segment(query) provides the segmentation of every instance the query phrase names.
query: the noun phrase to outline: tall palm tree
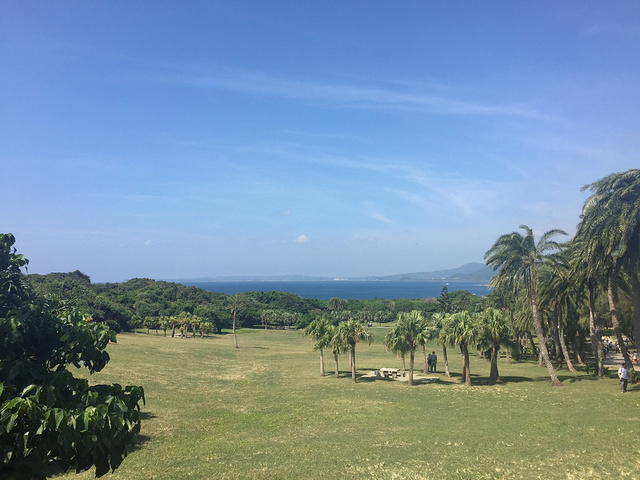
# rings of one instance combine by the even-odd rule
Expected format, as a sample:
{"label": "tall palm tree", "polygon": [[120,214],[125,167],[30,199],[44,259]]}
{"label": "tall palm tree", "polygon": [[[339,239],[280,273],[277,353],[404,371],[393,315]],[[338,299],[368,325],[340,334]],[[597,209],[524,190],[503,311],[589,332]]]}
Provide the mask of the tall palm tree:
{"label": "tall palm tree", "polygon": [[504,312],[495,308],[488,308],[478,314],[478,342],[485,347],[490,348],[490,359],[491,365],[489,382],[492,386],[499,378],[498,365],[497,361],[499,350],[501,345],[507,345],[510,341],[512,334],[510,322]]}
{"label": "tall palm tree", "polygon": [[338,333],[337,326],[330,324],[327,331],[327,336],[329,340],[328,348],[330,348],[334,359],[334,374],[336,378],[339,378],[339,365],[338,360],[340,355],[346,351],[348,351],[348,346],[341,337]]}
{"label": "tall palm tree", "polygon": [[323,350],[329,346],[331,339],[329,335],[330,331],[330,324],[326,318],[322,317],[314,320],[309,324],[305,330],[305,334],[315,341],[314,349],[320,351],[320,376],[325,376],[325,372],[323,354]]}
{"label": "tall palm tree", "polygon": [[591,241],[586,239],[580,229],[571,243],[570,254],[570,260],[572,264],[572,278],[579,291],[584,297],[585,291],[589,316],[589,323],[590,341],[594,358],[598,364],[597,373],[600,377],[604,377],[604,356],[601,336],[600,321],[596,309],[596,293],[605,281],[604,272],[601,261],[602,244],[597,241]]}
{"label": "tall palm tree", "polygon": [[415,350],[419,342],[419,338],[423,330],[424,317],[420,311],[415,310],[410,312],[400,312],[398,315],[398,321],[394,329],[389,332],[385,338],[385,344],[389,349],[401,348],[403,352],[408,352],[410,356],[410,363],[408,384],[413,386],[413,374],[414,368]]}
{"label": "tall palm tree", "polygon": [[236,331],[237,321],[237,314],[240,309],[243,305],[243,300],[238,293],[230,297],[230,301],[226,308],[231,311],[232,317],[232,329],[235,349],[239,348],[238,344]]}
{"label": "tall palm tree", "polygon": [[357,343],[364,341],[370,344],[373,340],[373,335],[359,323],[353,319],[349,319],[349,320],[341,322],[338,326],[336,334],[338,339],[342,341],[342,343],[348,346],[350,353],[350,361],[351,365],[352,381],[356,383],[356,364],[355,347]]}
{"label": "tall palm tree", "polygon": [[[423,364],[423,373],[426,374],[428,373],[427,357],[426,348],[426,343],[433,340],[437,339],[441,325],[437,327],[432,318],[431,322],[424,320],[421,321],[421,330],[418,335],[417,339],[421,347]],[[446,353],[443,358],[446,359]]]}
{"label": "tall palm tree", "polygon": [[631,169],[625,172],[611,174],[583,187],[583,191],[590,190],[593,194],[585,201],[577,234],[582,233],[589,238],[598,238],[602,245],[604,254],[618,258],[623,267],[627,272],[631,284],[633,300],[633,314],[634,336],[636,346],[640,346],[640,185],[640,169]]}
{"label": "tall palm tree", "polygon": [[490,286],[497,287],[506,285],[516,290],[522,286],[526,289],[532,313],[534,325],[542,360],[546,366],[552,381],[552,386],[561,386],[562,382],[558,378],[549,356],[542,324],[538,310],[537,289],[538,265],[544,261],[546,252],[560,250],[562,245],[552,240],[554,236],[561,234],[566,235],[564,231],[557,229],[550,230],[543,234],[536,244],[533,232],[527,225],[521,225],[520,229],[524,230],[524,235],[518,232],[514,232],[500,236],[485,254],[486,265],[493,267],[497,272],[490,282]]}
{"label": "tall palm tree", "polygon": [[572,278],[570,264],[565,251],[549,257],[551,261],[547,262],[541,274],[541,287],[540,294],[548,306],[549,314],[552,319],[552,329],[554,340],[556,344],[556,350],[560,349],[563,358],[571,372],[575,373],[576,371],[571,360],[565,339],[564,330],[564,320],[569,318],[569,313],[574,310],[577,301],[578,291]]}
{"label": "tall palm tree", "polygon": [[392,352],[401,358],[402,365],[402,369],[406,371],[406,364],[405,360],[406,354],[410,351],[410,347],[405,337],[402,333],[401,327],[397,324],[384,336],[383,344],[387,350]]}
{"label": "tall palm tree", "polygon": [[443,351],[443,359],[445,370],[445,377],[450,378],[451,376],[448,362],[447,343],[443,335],[443,325],[445,318],[446,320],[447,313],[438,312],[433,314],[430,320],[431,322],[431,327],[435,332],[435,339],[442,345]]}
{"label": "tall palm tree", "polygon": [[467,386],[471,386],[469,355],[469,346],[475,342],[477,333],[477,326],[475,322],[474,315],[467,311],[462,311],[451,314],[447,314],[443,322],[442,335],[443,341],[452,346],[459,346],[462,356],[463,365],[462,370],[462,378]]}

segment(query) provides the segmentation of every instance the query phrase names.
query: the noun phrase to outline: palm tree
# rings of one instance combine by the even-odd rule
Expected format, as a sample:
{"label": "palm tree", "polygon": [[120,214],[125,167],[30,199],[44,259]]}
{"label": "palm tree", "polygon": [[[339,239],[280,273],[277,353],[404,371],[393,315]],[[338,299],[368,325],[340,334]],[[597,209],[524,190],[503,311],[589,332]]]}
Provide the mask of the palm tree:
{"label": "palm tree", "polygon": [[585,202],[582,213],[577,235],[581,234],[589,239],[598,238],[603,248],[603,254],[619,259],[622,266],[627,272],[631,284],[633,300],[633,314],[634,336],[636,346],[640,345],[640,280],[638,276],[640,272],[640,169],[631,169],[625,172],[611,174],[597,181],[583,187],[582,191],[589,190],[593,193]]}
{"label": "palm tree", "polygon": [[479,322],[478,327],[478,340],[481,345],[487,347],[491,350],[490,359],[491,365],[489,383],[491,385],[495,384],[499,377],[497,360],[500,346],[508,344],[511,338],[512,333],[510,323],[503,311],[493,308],[487,308],[478,315]]}
{"label": "palm tree", "polygon": [[[578,290],[572,278],[570,265],[565,251],[549,257],[551,261],[545,265],[541,274],[541,287],[540,294],[549,307],[549,314],[552,319],[552,331],[556,345],[556,350],[560,349],[562,357],[566,363],[568,368],[571,372],[576,373],[566,344],[564,332],[564,321],[570,317],[570,313],[574,312],[578,294]],[[563,361],[558,357],[559,362]]]}
{"label": "palm tree", "polygon": [[443,358],[445,369],[445,377],[450,378],[451,376],[448,361],[447,347],[447,343],[443,333],[443,324],[448,314],[439,312],[434,314],[431,318],[431,322],[432,328],[435,332],[435,337],[438,342],[442,344],[443,352]]}
{"label": "palm tree", "polygon": [[463,363],[462,374],[462,378],[467,386],[471,386],[469,355],[469,345],[474,343],[477,333],[477,327],[471,312],[463,311],[452,314],[447,314],[443,322],[443,326],[441,335],[444,342],[452,346],[459,346],[462,356]]}
{"label": "palm tree", "polygon": [[169,321],[167,317],[163,315],[163,316],[160,317],[159,321],[159,325],[163,332],[165,338],[167,335],[167,331],[169,327]]}
{"label": "palm tree", "polygon": [[338,338],[344,345],[348,345],[350,352],[350,361],[351,365],[352,381],[356,383],[356,363],[355,348],[356,344],[362,341],[366,341],[369,345],[373,340],[373,335],[354,319],[349,319],[349,320],[341,322],[338,326],[336,334]]}
{"label": "palm tree", "polygon": [[334,360],[334,374],[336,378],[339,378],[339,366],[338,361],[339,355],[343,353],[348,350],[348,346],[340,336],[335,325],[330,324],[327,332],[327,336],[329,340],[329,345],[327,346],[331,349]]}
{"label": "palm tree", "polygon": [[[428,373],[427,357],[426,348],[426,343],[433,340],[437,338],[439,333],[439,327],[434,324],[432,316],[432,322],[427,322],[424,318],[421,322],[421,329],[419,333],[417,338],[419,343],[421,347],[423,363],[423,373],[426,374]],[[446,365],[446,346],[443,360],[444,359]]]}
{"label": "palm tree", "polygon": [[402,333],[400,326],[397,324],[384,336],[383,343],[387,350],[397,354],[401,359],[402,365],[402,369],[406,370],[405,358],[406,354],[410,351],[410,347]]}
{"label": "palm tree", "polygon": [[[410,364],[408,381],[409,385],[413,385],[413,374],[414,368],[415,350],[419,342],[419,338],[423,330],[424,319],[420,311],[415,310],[410,312],[400,312],[398,315],[398,321],[394,329],[389,332],[385,338],[384,342],[388,349],[402,352],[403,358],[405,353],[408,352],[410,356]],[[403,361],[403,369],[406,369],[404,363]]]}
{"label": "palm tree", "polygon": [[239,348],[238,344],[236,331],[237,321],[237,313],[244,303],[242,297],[238,294],[234,294],[236,295],[231,296],[230,301],[226,308],[231,311],[232,317],[232,329],[235,349]]}
{"label": "palm tree", "polygon": [[305,330],[305,334],[315,340],[314,349],[320,351],[320,376],[325,376],[325,372],[323,354],[323,350],[329,346],[331,339],[329,335],[330,331],[330,324],[326,318],[322,317],[316,319],[309,324]]}
{"label": "palm tree", "polygon": [[497,287],[505,285],[517,290],[524,282],[531,310],[535,329],[542,360],[548,370],[553,386],[558,386],[562,385],[549,358],[542,323],[538,312],[537,295],[538,265],[544,261],[546,252],[561,249],[561,244],[552,240],[554,236],[561,234],[567,235],[564,231],[557,229],[550,230],[543,234],[536,244],[533,232],[526,224],[519,227],[526,233],[514,232],[500,236],[493,245],[485,254],[486,264],[493,267],[497,272],[490,282],[490,286]]}

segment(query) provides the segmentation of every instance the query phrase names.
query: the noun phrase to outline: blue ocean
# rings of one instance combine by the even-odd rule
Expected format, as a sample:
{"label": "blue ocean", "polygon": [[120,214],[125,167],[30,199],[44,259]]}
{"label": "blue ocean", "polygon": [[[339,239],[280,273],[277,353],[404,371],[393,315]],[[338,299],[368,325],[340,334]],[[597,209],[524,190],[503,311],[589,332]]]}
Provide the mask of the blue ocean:
{"label": "blue ocean", "polygon": [[473,294],[481,296],[489,294],[490,290],[487,285],[477,282],[408,281],[237,281],[235,282],[181,282],[185,285],[194,286],[210,291],[228,294],[233,294],[254,291],[282,291],[295,294],[304,298],[325,300],[334,297],[346,300],[351,299],[357,300],[378,298],[385,299],[394,299],[405,298],[409,299],[439,297],[443,286],[447,285],[448,291],[466,290]]}

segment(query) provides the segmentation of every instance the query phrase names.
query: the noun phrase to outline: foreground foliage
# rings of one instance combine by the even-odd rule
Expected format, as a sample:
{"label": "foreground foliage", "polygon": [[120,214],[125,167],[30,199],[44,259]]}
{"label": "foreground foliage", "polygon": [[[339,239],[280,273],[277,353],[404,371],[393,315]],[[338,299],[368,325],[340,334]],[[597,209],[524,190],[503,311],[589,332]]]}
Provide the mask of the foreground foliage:
{"label": "foreground foliage", "polygon": [[122,387],[118,384],[89,386],[87,379],[74,377],[68,366],[85,367],[90,374],[101,371],[110,359],[105,347],[115,340],[115,333],[103,324],[97,323],[77,312],[68,312],[54,301],[33,296],[23,284],[20,269],[28,262],[13,249],[14,236],[2,234],[0,238],[0,397],[0,476],[5,479],[43,479],[56,472],[71,469],[82,471],[95,466],[95,475],[100,476],[119,467],[127,453],[127,449],[134,446],[140,427],[139,403],[144,401],[143,388],[134,386]]}

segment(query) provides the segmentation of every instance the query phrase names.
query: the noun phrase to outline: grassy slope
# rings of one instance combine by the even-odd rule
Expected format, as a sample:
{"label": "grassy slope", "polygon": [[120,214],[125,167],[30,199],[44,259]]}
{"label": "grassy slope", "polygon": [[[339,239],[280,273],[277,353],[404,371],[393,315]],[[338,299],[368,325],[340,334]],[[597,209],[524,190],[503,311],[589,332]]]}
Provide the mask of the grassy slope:
{"label": "grassy slope", "polygon": [[[142,334],[120,334],[117,344],[108,347],[113,360],[102,373],[95,375],[92,381],[144,385],[147,397],[140,449],[130,454],[111,479],[264,479],[309,478],[356,479],[581,478],[636,478],[640,468],[640,387],[632,386],[628,395],[621,395],[616,376],[596,381],[583,374],[571,375],[565,370],[559,372],[566,386],[552,389],[545,370],[529,363],[507,365],[501,360],[502,384],[487,387],[488,361],[472,357],[471,368],[477,386],[467,388],[459,384],[460,355],[451,350],[450,363],[455,378],[447,379],[440,373],[440,383],[410,386],[405,383],[377,380],[351,383],[346,356],[341,357],[341,378],[319,376],[318,355],[299,331],[243,331],[239,335],[240,350],[234,350],[230,334],[208,339],[174,339]],[[385,366],[401,366],[399,361],[377,344],[357,346],[357,366],[360,374]],[[60,478],[93,479],[92,472]],[[333,371],[333,360],[326,355],[327,374]],[[378,340],[384,336],[384,328],[372,329]],[[434,346],[440,358],[439,369],[443,368],[441,348]]]}

